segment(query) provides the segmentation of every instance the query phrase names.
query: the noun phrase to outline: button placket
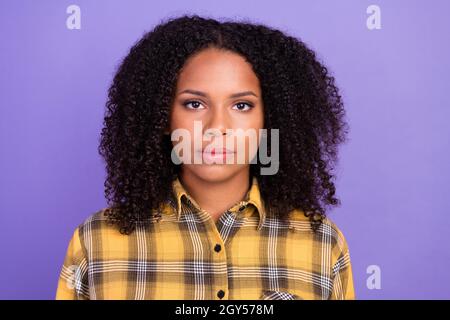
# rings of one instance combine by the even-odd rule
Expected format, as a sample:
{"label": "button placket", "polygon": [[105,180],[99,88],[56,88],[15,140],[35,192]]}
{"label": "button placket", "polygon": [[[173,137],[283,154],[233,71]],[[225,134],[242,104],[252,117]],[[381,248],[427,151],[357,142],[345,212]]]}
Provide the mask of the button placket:
{"label": "button placket", "polygon": [[[209,226],[208,231],[210,238],[211,247],[212,255],[212,261],[215,263],[224,264],[228,269],[227,261],[227,257],[224,242],[221,236],[216,223],[213,219],[208,219],[205,221]],[[226,296],[226,292],[228,289],[228,272],[226,269],[225,271],[215,275],[214,278],[214,285],[212,293],[214,299],[224,299]]]}

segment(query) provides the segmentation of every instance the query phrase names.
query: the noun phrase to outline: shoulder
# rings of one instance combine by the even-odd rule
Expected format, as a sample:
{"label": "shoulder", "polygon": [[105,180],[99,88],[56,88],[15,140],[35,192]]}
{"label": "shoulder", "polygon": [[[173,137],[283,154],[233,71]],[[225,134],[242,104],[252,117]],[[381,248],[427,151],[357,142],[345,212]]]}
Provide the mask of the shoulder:
{"label": "shoulder", "polygon": [[323,222],[322,226],[320,228],[322,235],[323,242],[331,241],[328,246],[331,254],[331,257],[334,273],[336,268],[343,268],[350,264],[350,253],[348,244],[345,236],[341,229],[328,217],[326,217]]}
{"label": "shoulder", "polygon": [[95,246],[96,244],[101,243],[101,239],[120,239],[124,237],[124,235],[120,233],[118,227],[110,223],[110,222],[105,214],[107,208],[102,208],[92,213],[85,218],[77,227],[75,231],[83,244],[87,247]]}
{"label": "shoulder", "polygon": [[90,231],[94,231],[102,229],[107,229],[109,226],[105,212],[107,208],[103,208],[101,209],[96,211],[87,216],[78,226],[79,232],[81,233]]}
{"label": "shoulder", "polygon": [[289,224],[291,229],[302,232],[307,233],[313,236],[315,242],[321,242],[325,244],[330,245],[337,254],[348,250],[348,246],[346,238],[343,232],[339,226],[328,216],[323,219],[322,223],[316,232],[313,231],[310,222],[309,217],[306,216],[302,210],[293,210],[289,216]]}

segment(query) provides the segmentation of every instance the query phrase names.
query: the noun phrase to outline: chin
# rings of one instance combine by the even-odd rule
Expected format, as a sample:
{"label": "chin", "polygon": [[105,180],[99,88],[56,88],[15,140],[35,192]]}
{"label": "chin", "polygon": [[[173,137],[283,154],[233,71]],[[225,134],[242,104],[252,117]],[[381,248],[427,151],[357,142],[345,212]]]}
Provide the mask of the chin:
{"label": "chin", "polygon": [[194,165],[186,166],[186,171],[196,176],[205,181],[214,182],[224,181],[229,179],[237,174],[242,170],[246,169],[246,165],[237,165],[215,164],[211,164],[207,165],[203,164],[201,165]]}

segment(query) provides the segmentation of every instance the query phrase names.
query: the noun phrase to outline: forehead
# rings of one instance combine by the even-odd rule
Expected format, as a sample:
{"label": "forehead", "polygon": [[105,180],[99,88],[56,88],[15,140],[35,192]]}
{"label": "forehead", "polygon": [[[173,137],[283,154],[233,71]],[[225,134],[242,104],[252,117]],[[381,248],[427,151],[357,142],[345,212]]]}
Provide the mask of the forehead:
{"label": "forehead", "polygon": [[201,51],[190,57],[186,62],[179,75],[178,82],[178,86],[181,90],[184,86],[193,86],[207,88],[228,88],[229,90],[240,89],[244,86],[249,89],[258,90],[259,86],[259,81],[250,64],[244,57],[231,51],[220,50],[215,48],[209,48]]}

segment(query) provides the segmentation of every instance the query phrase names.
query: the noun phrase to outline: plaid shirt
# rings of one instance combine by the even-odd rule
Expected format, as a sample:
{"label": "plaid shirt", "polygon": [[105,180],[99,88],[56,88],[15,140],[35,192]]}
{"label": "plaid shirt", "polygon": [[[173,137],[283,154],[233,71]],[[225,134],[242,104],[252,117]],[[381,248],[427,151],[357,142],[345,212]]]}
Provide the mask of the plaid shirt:
{"label": "plaid shirt", "polygon": [[309,219],[299,210],[292,211],[287,221],[266,215],[258,186],[257,178],[253,176],[253,182],[244,199],[222,214],[217,223],[204,211],[186,191],[178,178],[173,183],[173,198],[168,201],[159,219],[155,218],[152,224],[146,228],[138,226],[131,235],[120,234],[117,228],[107,223],[103,209],[93,214],[76,228],[70,241],[58,281],[56,299],[252,299],[355,299],[351,264],[347,243],[342,233],[332,221],[326,218],[316,233],[311,230]]}

